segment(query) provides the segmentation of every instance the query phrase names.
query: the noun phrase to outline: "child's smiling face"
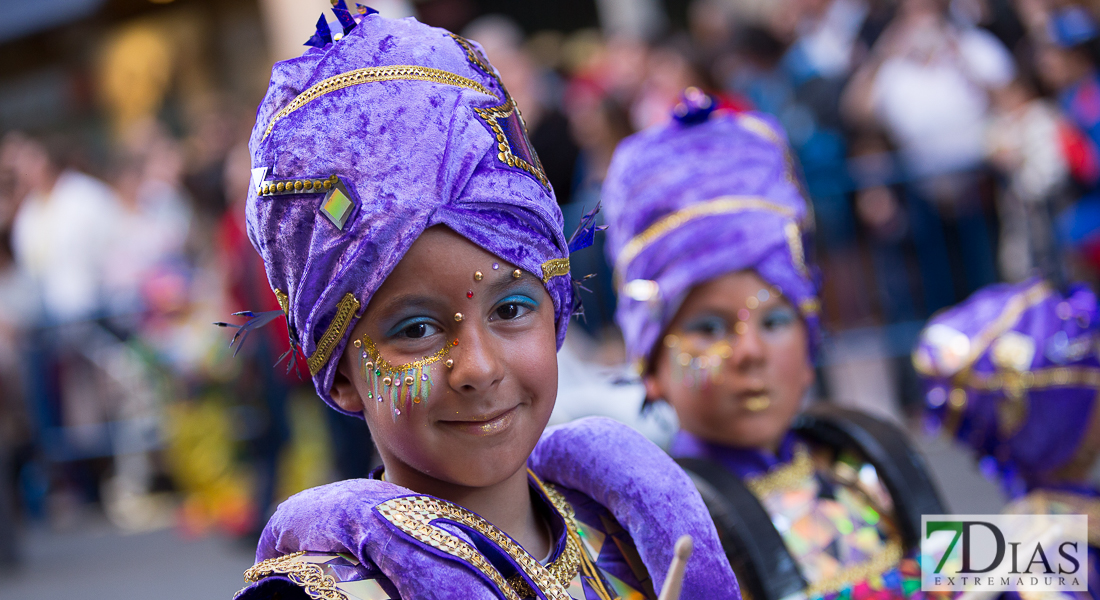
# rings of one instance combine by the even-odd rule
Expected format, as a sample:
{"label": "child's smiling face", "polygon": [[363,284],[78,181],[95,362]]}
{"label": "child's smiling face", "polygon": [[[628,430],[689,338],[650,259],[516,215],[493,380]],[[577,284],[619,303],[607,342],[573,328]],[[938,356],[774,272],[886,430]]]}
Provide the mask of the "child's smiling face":
{"label": "child's smiling face", "polygon": [[[557,391],[555,308],[539,277],[525,271],[515,278],[515,267],[441,226],[425,230],[374,295],[349,339],[362,341],[360,348],[350,341],[342,357],[331,395],[343,409],[363,413],[387,469],[387,478],[398,482],[433,481],[465,487],[485,487],[499,483],[523,469],[551,414]],[[447,344],[448,352],[426,367],[432,384],[423,401],[417,403],[399,386],[399,402],[392,402],[393,376],[385,386],[383,376],[365,372],[363,350],[368,337],[381,359],[392,366],[405,365],[438,354]],[[377,389],[389,390],[381,402],[376,396]]]}

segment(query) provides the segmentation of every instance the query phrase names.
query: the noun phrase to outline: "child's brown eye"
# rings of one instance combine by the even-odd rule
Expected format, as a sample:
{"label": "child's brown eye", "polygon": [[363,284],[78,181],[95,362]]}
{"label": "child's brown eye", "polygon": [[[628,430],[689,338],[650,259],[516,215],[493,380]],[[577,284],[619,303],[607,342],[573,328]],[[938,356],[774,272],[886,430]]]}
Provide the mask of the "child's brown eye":
{"label": "child's brown eye", "polygon": [[499,307],[496,312],[498,317],[505,320],[509,320],[514,319],[520,315],[520,307],[518,304],[510,303],[511,304],[506,304]]}

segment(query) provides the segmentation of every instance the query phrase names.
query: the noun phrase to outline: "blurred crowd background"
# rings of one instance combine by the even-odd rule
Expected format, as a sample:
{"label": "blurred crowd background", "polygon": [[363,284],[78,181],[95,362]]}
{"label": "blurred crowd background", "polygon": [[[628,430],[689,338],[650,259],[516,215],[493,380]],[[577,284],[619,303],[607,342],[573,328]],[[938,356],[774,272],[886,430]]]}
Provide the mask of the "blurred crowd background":
{"label": "blurred crowd background", "polygon": [[[0,565],[0,598],[33,588],[50,551],[87,546],[84,556],[112,546],[76,535],[92,526],[98,535],[166,531],[161,547],[137,535],[116,543],[154,556],[185,547],[187,560],[221,555],[201,539],[237,540],[229,571],[249,566],[257,533],[278,500],[306,487],[367,473],[372,450],[364,423],[323,409],[307,379],[273,366],[287,347],[285,328],[268,326],[233,357],[228,330],[211,326],[236,311],[279,308],[242,226],[250,172],[247,138],[273,62],[299,54],[327,0],[0,0]],[[614,147],[625,136],[666,119],[685,87],[704,88],[730,107],[771,112],[786,129],[816,215],[816,254],[825,281],[824,314],[829,333],[818,369],[818,395],[913,424],[922,404],[908,356],[924,319],[986,284],[1034,277],[1096,282],[1100,264],[1100,3],[1053,0],[496,0],[379,0],[370,5],[390,17],[413,16],[480,42],[519,104],[571,230],[595,203]],[[641,419],[638,386],[601,384],[622,376],[623,349],[614,325],[610,271],[599,244],[573,260],[574,272],[593,273],[584,320],[572,331],[562,358],[563,386],[556,420],[596,413],[620,415],[658,440],[675,426],[659,414]],[[100,555],[96,577],[118,578],[123,568]]]}

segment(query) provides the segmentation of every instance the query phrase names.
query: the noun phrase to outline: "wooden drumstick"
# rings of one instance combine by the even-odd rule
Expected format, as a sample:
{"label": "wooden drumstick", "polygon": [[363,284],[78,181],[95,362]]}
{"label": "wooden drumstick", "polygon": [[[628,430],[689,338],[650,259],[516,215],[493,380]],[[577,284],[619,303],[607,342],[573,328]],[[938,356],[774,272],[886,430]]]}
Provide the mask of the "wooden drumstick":
{"label": "wooden drumstick", "polygon": [[674,548],[674,556],[659,596],[658,600],[679,600],[687,562],[693,552],[693,538],[689,535],[683,535],[677,541]]}

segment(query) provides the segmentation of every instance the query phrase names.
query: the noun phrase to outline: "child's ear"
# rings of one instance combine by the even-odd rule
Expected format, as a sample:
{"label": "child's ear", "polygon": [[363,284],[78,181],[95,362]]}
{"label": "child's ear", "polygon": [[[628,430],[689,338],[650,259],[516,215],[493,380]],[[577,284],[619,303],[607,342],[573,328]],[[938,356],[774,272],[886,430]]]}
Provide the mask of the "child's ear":
{"label": "child's ear", "polygon": [[342,409],[348,412],[355,413],[361,413],[364,409],[363,403],[358,391],[349,374],[351,371],[347,364],[346,359],[339,362],[332,386],[329,391],[330,395],[336,404]]}

